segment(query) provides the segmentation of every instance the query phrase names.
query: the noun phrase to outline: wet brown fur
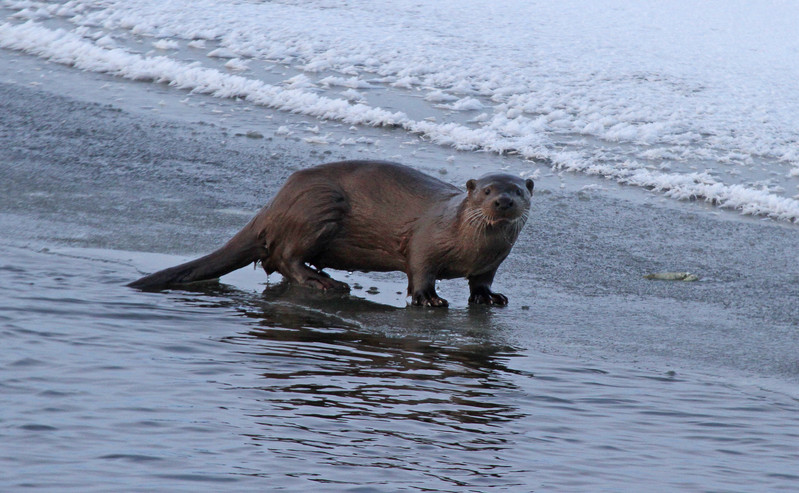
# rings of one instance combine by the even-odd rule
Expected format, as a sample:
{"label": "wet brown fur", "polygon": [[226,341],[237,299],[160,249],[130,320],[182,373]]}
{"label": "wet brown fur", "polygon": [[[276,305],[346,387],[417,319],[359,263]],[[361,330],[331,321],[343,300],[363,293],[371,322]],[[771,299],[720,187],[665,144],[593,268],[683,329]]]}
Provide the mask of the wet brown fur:
{"label": "wet brown fur", "polygon": [[238,233],[220,249],[202,258],[146,276],[129,285],[141,289],[156,289],[215,278],[259,260],[267,274],[278,271],[292,283],[328,290],[348,290],[348,286],[329,277],[322,269],[370,271],[403,271],[409,276],[408,292],[414,305],[448,306],[435,292],[435,280],[464,277],[470,281],[470,303],[507,305],[507,297],[489,290],[496,270],[509,253],[528,215],[533,182],[505,174],[491,174],[467,182],[467,192],[454,186],[408,167],[394,163],[370,161],[342,161],[309,168],[292,174],[273,199]]}

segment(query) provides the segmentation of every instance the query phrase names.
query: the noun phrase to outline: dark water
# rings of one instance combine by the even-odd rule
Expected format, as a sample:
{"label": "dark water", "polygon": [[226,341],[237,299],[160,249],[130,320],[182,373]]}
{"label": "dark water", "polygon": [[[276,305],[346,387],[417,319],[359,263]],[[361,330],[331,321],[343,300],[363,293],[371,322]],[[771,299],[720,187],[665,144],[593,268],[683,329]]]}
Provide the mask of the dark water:
{"label": "dark water", "polygon": [[457,309],[446,312],[395,308],[356,298],[326,297],[273,285],[261,293],[220,286],[194,292],[138,293],[120,285],[135,273],[127,263],[89,250],[40,251],[9,245],[0,246],[0,315],[2,343],[0,490],[42,488],[54,491],[488,491],[794,491],[799,485],[799,403],[783,394],[703,376],[660,373],[536,352],[513,343],[519,336],[502,315],[488,310]]}

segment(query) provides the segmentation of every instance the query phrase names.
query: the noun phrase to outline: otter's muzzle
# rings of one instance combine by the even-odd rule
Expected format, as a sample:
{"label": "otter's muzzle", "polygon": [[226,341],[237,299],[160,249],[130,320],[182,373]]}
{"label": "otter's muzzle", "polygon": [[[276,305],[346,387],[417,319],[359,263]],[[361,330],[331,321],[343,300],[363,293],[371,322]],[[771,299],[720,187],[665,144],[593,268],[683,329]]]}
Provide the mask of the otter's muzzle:
{"label": "otter's muzzle", "polygon": [[503,212],[508,210],[514,207],[515,203],[513,199],[506,195],[501,195],[496,199],[494,203],[494,207],[498,210]]}

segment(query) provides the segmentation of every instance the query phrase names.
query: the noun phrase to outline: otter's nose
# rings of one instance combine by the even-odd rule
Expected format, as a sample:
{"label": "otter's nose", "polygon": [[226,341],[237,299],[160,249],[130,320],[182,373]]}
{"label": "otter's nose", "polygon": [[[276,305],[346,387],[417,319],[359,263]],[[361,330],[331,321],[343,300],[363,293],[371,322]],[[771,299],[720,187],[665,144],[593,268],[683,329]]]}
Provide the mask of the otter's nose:
{"label": "otter's nose", "polygon": [[495,200],[495,207],[500,210],[504,211],[513,207],[515,202],[510,197],[502,195]]}

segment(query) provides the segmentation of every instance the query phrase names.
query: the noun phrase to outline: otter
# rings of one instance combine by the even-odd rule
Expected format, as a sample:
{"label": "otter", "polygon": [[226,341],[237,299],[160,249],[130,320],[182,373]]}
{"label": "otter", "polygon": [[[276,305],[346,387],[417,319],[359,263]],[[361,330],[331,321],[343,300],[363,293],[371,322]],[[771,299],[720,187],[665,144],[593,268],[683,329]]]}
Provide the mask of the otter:
{"label": "otter", "polygon": [[378,161],[342,161],[320,165],[294,172],[271,201],[240,231],[221,248],[201,258],[151,274],[129,284],[133,288],[149,290],[213,279],[254,262],[260,262],[267,275],[277,271],[291,283],[319,289],[349,291],[349,286],[330,277],[323,268],[353,271],[402,271],[408,275],[408,292],[413,305],[445,307],[449,304],[435,292],[436,279],[468,278],[470,290],[469,303],[506,306],[509,298],[490,290],[497,268],[508,255],[528,217],[534,183],[508,174],[494,173],[466,181],[466,192],[455,186],[401,164]]}

